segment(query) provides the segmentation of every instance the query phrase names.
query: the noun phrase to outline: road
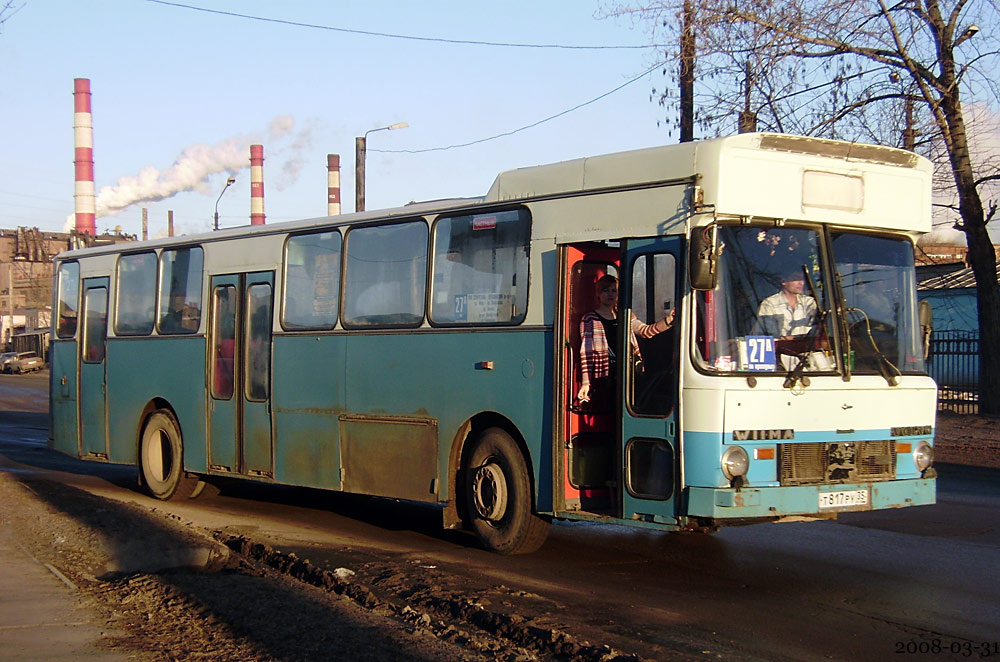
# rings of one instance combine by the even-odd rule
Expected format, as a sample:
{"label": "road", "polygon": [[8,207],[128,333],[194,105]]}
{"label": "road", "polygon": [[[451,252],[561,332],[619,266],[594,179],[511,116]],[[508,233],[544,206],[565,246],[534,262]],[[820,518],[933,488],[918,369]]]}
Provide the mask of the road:
{"label": "road", "polygon": [[[1000,470],[941,464],[937,506],[844,515],[838,521],[758,525],[711,534],[670,534],[583,523],[555,523],[548,543],[534,555],[505,558],[482,551],[467,533],[440,530],[438,512],[432,508],[279,486],[229,484],[212,500],[162,503],[137,492],[135,468],[81,462],[47,450],[40,416],[0,412],[0,453],[8,462],[97,495],[170,513],[205,529],[261,541],[325,569],[348,568],[380,594],[428,605],[445,600],[480,605],[495,613],[518,613],[536,627],[571,633],[579,640],[602,644],[648,659],[688,658],[846,660],[898,657],[902,659],[963,659],[1000,655]],[[32,408],[30,391],[45,387],[44,376],[1,377],[0,399],[16,392],[18,406]]]}

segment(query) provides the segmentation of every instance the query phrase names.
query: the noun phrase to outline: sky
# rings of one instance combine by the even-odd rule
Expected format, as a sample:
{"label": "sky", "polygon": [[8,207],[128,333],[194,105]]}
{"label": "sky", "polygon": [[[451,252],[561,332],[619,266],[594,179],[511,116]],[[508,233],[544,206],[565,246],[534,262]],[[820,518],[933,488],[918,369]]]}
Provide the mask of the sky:
{"label": "sky", "polygon": [[[340,154],[342,211],[354,211],[355,137],[391,124],[408,123],[405,129],[369,133],[366,169],[366,206],[370,211],[428,199],[484,196],[499,172],[509,169],[677,142],[650,90],[663,90],[662,48],[651,47],[648,26],[599,16],[601,0],[441,0],[428,2],[369,0],[15,0],[22,7],[0,27],[0,229],[24,226],[59,232],[70,227],[74,210],[73,79],[91,79],[98,231],[141,232],[141,208],[148,208],[150,236],[165,236],[168,210],[173,210],[177,234],[211,231],[217,201],[221,227],[247,225],[250,214],[249,144],[264,145],[265,210],[268,222],[318,217],[327,214],[327,154]],[[986,154],[1000,153],[1000,124],[990,127],[981,141]],[[935,225],[950,226],[954,219],[938,207]],[[1000,221],[990,224],[995,241],[1000,240]],[[509,44],[556,45],[562,48],[518,47]],[[229,175],[237,182],[223,193]]]}
{"label": "sky", "polygon": [[[188,0],[175,4],[145,0],[19,0],[24,5],[0,30],[0,227],[26,226],[61,232],[74,211],[73,79],[91,79],[98,229],[140,233],[142,207],[148,208],[150,236],[162,235],[171,209],[178,234],[210,231],[217,199],[222,228],[250,223],[249,144],[264,144],[265,211],[269,223],[327,215],[327,154],[341,155],[342,211],[354,211],[354,139],[370,130],[405,121],[409,128],[368,134],[366,206],[369,210],[399,206],[412,201],[484,195],[502,170],[676,142],[662,121],[666,113],[650,97],[651,88],[662,88],[658,49],[650,48],[646,26],[596,16],[600,4],[583,0],[546,0],[399,2],[384,0],[335,1]],[[444,40],[575,46],[639,46],[601,49],[537,48],[450,43]],[[170,197],[127,205],[145,194]],[[219,199],[230,174],[238,181]],[[403,35],[422,39],[403,39],[360,32]],[[275,20],[252,20],[233,13]]]}

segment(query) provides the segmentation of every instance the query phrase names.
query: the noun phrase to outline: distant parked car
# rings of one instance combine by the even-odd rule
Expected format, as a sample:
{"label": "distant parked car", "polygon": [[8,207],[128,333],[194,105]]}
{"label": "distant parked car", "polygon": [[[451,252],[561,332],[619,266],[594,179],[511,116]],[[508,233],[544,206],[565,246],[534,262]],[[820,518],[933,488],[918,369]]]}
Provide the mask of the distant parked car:
{"label": "distant parked car", "polygon": [[5,365],[5,372],[20,374],[42,369],[44,365],[43,361],[37,356],[35,352],[19,352],[10,360]]}
{"label": "distant parked car", "polygon": [[8,352],[0,354],[0,372],[9,372],[8,365],[11,360],[16,357],[17,353],[15,352]]}

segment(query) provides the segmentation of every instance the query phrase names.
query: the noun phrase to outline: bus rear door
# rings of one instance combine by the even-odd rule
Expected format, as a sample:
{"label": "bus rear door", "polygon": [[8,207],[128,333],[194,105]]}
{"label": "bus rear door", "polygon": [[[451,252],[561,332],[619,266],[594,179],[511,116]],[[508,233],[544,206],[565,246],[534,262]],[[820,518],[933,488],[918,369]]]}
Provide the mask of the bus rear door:
{"label": "bus rear door", "polygon": [[81,332],[79,328],[80,286],[80,268],[78,262],[64,262],[59,267],[57,309],[53,311],[56,321],[50,352],[51,369],[50,378],[51,440],[52,448],[74,456],[80,456],[78,396],[79,381],[79,346],[77,338]]}
{"label": "bus rear door", "polygon": [[212,277],[209,380],[210,454],[209,466],[213,472],[229,472],[260,476],[273,476],[273,458],[271,420],[271,334],[273,314],[273,271],[216,276]]}
{"label": "bus rear door", "polygon": [[80,374],[79,415],[81,440],[81,456],[107,459],[108,449],[107,428],[106,365],[108,295],[108,277],[84,279],[83,284],[83,300],[82,311],[83,328],[80,358]]}
{"label": "bus rear door", "polygon": [[[675,318],[673,329],[647,339],[637,338],[639,353],[633,352],[628,332],[619,334],[623,345],[620,355],[631,357],[621,367],[622,409],[620,442],[622,513],[624,519],[672,524],[676,522],[676,503],[680,488],[680,458],[677,445],[677,357],[679,318]],[[665,317],[677,304],[682,241],[679,237],[628,240],[626,244],[626,260],[621,269],[619,318],[624,320],[634,316],[644,323],[651,324]]]}

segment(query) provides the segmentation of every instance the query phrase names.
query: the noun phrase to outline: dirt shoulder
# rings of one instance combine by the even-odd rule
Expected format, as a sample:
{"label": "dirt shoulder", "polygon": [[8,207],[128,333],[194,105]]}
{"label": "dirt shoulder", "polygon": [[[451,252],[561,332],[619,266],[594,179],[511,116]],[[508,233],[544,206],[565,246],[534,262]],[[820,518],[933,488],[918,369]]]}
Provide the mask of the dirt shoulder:
{"label": "dirt shoulder", "polygon": [[[0,498],[5,532],[40,563],[50,565],[76,585],[75,597],[102,634],[93,645],[139,660],[324,660],[481,661],[564,660],[568,662],[622,662],[642,659],[601,644],[594,644],[538,622],[516,610],[434,581],[428,571],[411,568],[407,563],[376,564],[374,575],[363,567],[326,569],[247,537],[209,531],[155,508],[103,498],[49,478],[0,458]],[[693,649],[670,656],[676,659],[700,659]]]}
{"label": "dirt shoulder", "polygon": [[188,523],[134,505],[110,501],[50,480],[19,476],[7,467],[0,475],[0,489],[5,533],[40,563],[52,565],[75,585],[80,610],[91,613],[101,632],[97,648],[124,653],[137,660],[246,660],[250,661],[350,659],[355,660],[532,660],[537,656],[505,640],[463,630],[415,610],[402,611],[374,597],[362,587],[351,588],[350,573],[333,586],[312,586],[243,554]]}

